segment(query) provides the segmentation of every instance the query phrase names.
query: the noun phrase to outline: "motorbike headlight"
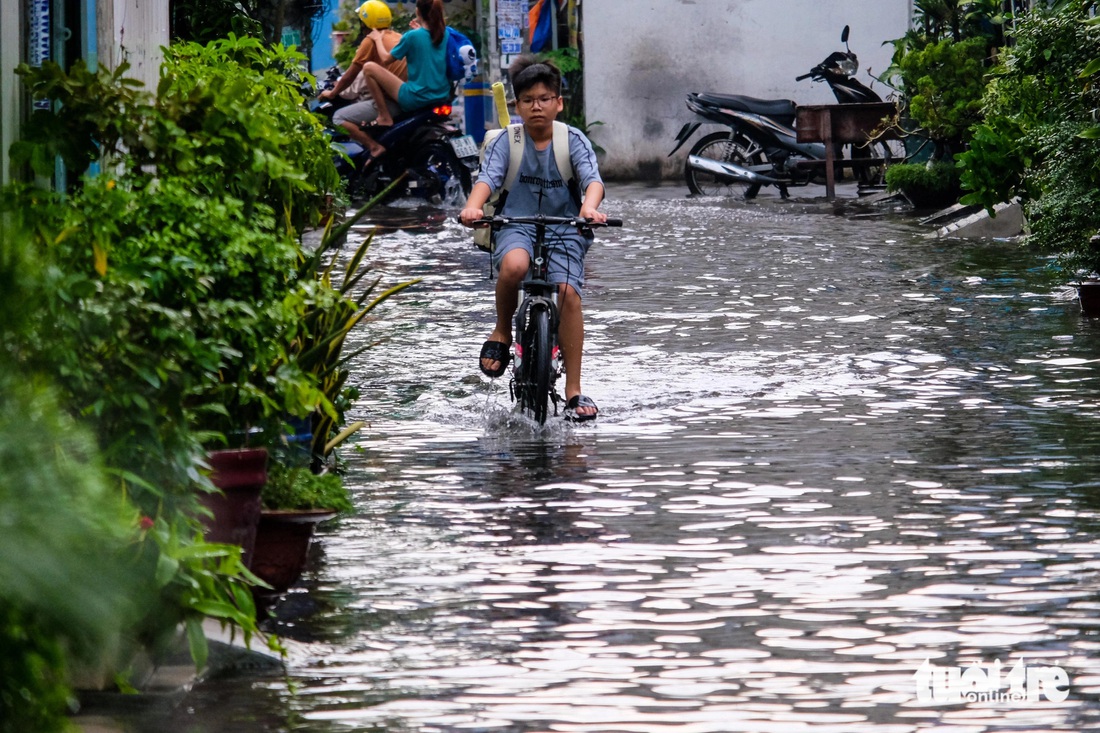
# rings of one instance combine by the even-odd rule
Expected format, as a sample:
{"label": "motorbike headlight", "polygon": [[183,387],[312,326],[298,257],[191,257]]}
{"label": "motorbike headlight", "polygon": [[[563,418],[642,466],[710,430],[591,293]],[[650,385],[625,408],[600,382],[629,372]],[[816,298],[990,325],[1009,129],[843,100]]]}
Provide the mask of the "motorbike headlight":
{"label": "motorbike headlight", "polygon": [[858,61],[854,58],[849,57],[837,63],[837,67],[840,72],[846,76],[851,77],[857,73],[859,68]]}

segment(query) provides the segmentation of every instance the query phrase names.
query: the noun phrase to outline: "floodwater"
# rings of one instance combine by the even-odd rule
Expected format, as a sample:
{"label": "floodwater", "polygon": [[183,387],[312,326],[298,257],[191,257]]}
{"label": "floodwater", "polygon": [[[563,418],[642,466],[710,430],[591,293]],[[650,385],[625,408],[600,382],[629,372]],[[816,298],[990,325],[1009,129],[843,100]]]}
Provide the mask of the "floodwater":
{"label": "floodwater", "polygon": [[162,731],[689,733],[736,732],[877,733],[1099,730],[1100,719],[1100,322],[1082,318],[1072,292],[1015,243],[929,240],[914,216],[843,201],[688,199],[679,188],[612,187],[605,210],[626,220],[622,230],[604,230],[589,255],[584,386],[603,410],[597,425],[538,428],[514,414],[505,378],[491,384],[477,373],[476,354],[493,321],[487,262],[457,224],[410,209],[377,213],[372,263],[386,285],[418,276],[424,281],[387,304],[354,337],[371,348],[356,359],[353,380],[363,392],[350,417],[370,423],[343,454],[358,513],[323,525],[308,574],[274,611],[290,649],[285,675],[243,674],[198,686]]}

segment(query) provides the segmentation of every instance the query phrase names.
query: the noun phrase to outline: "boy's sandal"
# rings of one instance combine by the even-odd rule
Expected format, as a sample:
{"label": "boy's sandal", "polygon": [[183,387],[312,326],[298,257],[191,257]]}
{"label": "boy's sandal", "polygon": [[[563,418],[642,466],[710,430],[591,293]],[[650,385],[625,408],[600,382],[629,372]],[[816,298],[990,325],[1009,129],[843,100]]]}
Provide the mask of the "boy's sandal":
{"label": "boy's sandal", "polygon": [[[598,417],[599,409],[595,402],[590,398],[584,395],[577,395],[570,399],[566,403],[563,415],[566,420],[577,423],[593,421]],[[577,414],[577,408],[593,408],[596,410],[589,414]]]}
{"label": "boy's sandal", "polygon": [[[491,378],[497,378],[504,374],[510,357],[509,345],[498,341],[490,341],[485,342],[482,347],[479,358],[479,366],[482,372]],[[486,361],[492,362],[497,361],[501,365],[496,369],[490,370],[485,365]]]}

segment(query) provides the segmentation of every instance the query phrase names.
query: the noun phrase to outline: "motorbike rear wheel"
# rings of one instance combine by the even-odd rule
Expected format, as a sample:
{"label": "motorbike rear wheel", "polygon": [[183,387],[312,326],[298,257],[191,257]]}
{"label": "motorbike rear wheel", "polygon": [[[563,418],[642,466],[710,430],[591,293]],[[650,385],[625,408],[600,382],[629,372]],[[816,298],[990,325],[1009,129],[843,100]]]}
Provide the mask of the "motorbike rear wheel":
{"label": "motorbike rear wheel", "polygon": [[472,185],[470,170],[463,164],[447,141],[441,140],[426,145],[415,157],[410,166],[418,175],[421,184],[427,186],[427,190],[417,193],[433,200],[438,197],[440,203],[447,207],[461,206],[470,193]]}
{"label": "motorbike rear wheel", "polygon": [[[694,145],[688,154],[725,162],[729,162],[744,167],[762,166],[768,164],[763,150],[744,135],[719,131],[704,136]],[[685,163],[685,180],[691,192],[696,195],[707,196],[725,196],[738,195],[743,197],[750,184],[737,182],[727,183],[708,173],[690,168]]]}

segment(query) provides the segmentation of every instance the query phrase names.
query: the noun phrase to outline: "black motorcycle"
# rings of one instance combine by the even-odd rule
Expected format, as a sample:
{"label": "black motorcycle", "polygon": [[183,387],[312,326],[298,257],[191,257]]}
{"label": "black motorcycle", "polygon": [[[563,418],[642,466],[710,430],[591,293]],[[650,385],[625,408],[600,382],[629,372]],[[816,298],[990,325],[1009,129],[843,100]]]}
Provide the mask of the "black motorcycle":
{"label": "black motorcycle", "polygon": [[[378,135],[377,141],[386,148],[386,154],[374,160],[362,145],[351,139],[345,129],[331,125],[331,119],[338,106],[329,101],[313,105],[314,112],[325,118],[335,155],[335,164],[341,176],[346,182],[349,196],[356,201],[369,199],[385,190],[392,183],[404,175],[402,181],[388,195],[388,199],[415,197],[436,204],[459,207],[470,193],[473,173],[478,164],[478,148],[471,136],[464,134],[451,123],[452,105],[444,104],[397,116],[394,125]],[[323,82],[320,89],[329,88],[334,81],[330,72],[327,88]]]}
{"label": "black motorcycle", "polygon": [[[740,191],[746,199],[754,198],[763,186],[775,185],[784,199],[789,196],[788,187],[824,182],[826,150],[824,143],[798,143],[795,127],[797,107],[794,101],[786,99],[763,100],[741,95],[688,93],[687,105],[700,119],[685,124],[676,136],[676,145],[669,155],[675,154],[704,123],[720,123],[730,129],[704,135],[691,147],[685,166],[685,179],[692,193],[698,195],[729,195]],[[835,52],[796,80],[810,79],[827,83],[840,104],[883,102],[877,94],[854,77],[859,68],[858,59],[848,46],[849,27],[845,26],[841,35],[846,51]],[[848,146],[848,162],[840,164],[842,168],[850,168],[861,185],[881,185],[886,165],[896,157],[887,143],[878,141],[861,146]]]}
{"label": "black motorcycle", "polygon": [[348,192],[353,200],[367,199],[378,194],[403,175],[405,179],[390,193],[390,198],[417,197],[433,203],[454,206],[461,205],[470,192],[472,184],[472,172],[478,165],[478,149],[474,141],[451,124],[451,105],[444,104],[397,117],[394,126],[377,137],[377,141],[387,149],[383,156],[374,160],[365,148],[349,138],[334,138],[333,144],[341,146],[347,157],[341,156],[336,160],[338,172],[348,181]]}

